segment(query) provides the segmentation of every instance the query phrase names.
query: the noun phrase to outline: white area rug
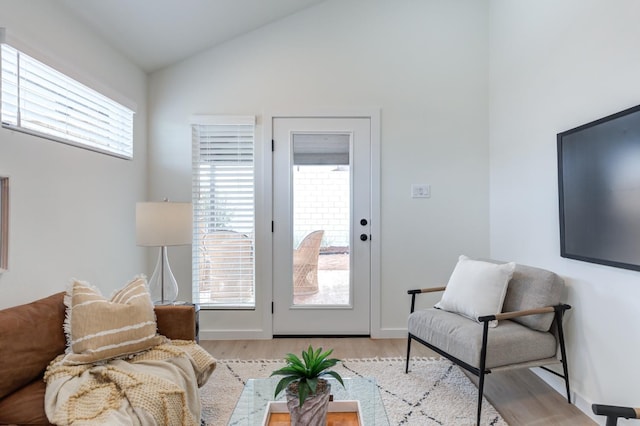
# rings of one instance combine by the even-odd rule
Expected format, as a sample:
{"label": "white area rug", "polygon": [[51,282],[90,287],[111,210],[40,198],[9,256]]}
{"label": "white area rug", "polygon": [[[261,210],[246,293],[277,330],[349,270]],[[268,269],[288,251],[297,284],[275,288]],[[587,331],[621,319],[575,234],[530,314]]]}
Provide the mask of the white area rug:
{"label": "white area rug", "polygon": [[[391,425],[417,425],[421,426],[438,425],[474,425],[477,405],[477,388],[458,368],[446,359],[412,358],[409,374],[404,373],[405,360],[398,358],[377,358],[375,359],[347,359],[334,368],[344,377],[375,377]],[[226,425],[247,379],[252,378],[266,378],[275,370],[284,365],[283,360],[218,360],[218,365],[208,382],[201,390],[201,397],[203,405],[203,423],[207,425],[222,426]],[[486,398],[483,403],[481,425],[508,425]]]}

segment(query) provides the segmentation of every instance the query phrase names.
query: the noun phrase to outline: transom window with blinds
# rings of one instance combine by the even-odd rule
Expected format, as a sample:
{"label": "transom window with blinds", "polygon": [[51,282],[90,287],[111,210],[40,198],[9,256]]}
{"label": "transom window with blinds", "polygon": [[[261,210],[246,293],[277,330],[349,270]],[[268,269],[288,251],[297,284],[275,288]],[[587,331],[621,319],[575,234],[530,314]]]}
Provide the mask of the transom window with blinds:
{"label": "transom window with blinds", "polygon": [[48,66],[3,42],[0,46],[1,90],[1,107],[0,111],[2,126],[19,131],[122,158],[129,159],[133,158],[133,111],[126,107]]}
{"label": "transom window with blinds", "polygon": [[255,116],[203,116],[192,119],[193,187],[192,199],[194,211],[193,264],[193,301],[204,307],[223,308],[255,308],[254,252],[255,228],[254,140]]}

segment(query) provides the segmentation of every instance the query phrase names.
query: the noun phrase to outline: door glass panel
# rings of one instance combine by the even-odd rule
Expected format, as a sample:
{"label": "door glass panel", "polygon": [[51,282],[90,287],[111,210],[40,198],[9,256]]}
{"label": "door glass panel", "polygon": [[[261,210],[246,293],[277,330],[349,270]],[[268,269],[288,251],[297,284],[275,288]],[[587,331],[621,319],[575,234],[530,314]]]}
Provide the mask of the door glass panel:
{"label": "door glass panel", "polygon": [[351,297],[350,268],[350,221],[351,215],[350,134],[305,134],[293,134],[293,166],[292,175],[293,197],[293,305],[349,305]]}

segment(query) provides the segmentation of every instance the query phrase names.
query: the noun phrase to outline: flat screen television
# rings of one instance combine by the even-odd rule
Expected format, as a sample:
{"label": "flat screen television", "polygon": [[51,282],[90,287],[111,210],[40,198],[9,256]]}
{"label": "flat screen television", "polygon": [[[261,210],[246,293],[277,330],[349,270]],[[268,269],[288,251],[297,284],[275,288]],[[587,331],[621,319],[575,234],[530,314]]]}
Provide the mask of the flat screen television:
{"label": "flat screen television", "polygon": [[640,105],[563,132],[557,135],[561,256],[578,260],[633,270],[640,270]]}

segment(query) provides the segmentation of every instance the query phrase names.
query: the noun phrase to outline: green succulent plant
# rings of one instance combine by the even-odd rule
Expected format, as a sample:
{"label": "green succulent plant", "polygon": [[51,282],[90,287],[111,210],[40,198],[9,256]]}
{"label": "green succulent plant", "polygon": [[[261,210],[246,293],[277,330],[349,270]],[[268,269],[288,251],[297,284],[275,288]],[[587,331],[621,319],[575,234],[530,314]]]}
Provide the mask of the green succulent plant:
{"label": "green succulent plant", "polygon": [[290,353],[285,356],[286,366],[276,371],[272,372],[271,376],[279,375],[284,376],[278,383],[275,390],[275,398],[290,384],[294,382],[298,382],[298,388],[299,406],[301,407],[308,396],[315,395],[318,383],[318,379],[326,375],[333,376],[344,388],[344,383],[342,377],[336,371],[328,371],[328,369],[336,365],[341,360],[329,357],[333,351],[333,349],[323,352],[321,347],[315,350],[310,345],[307,350],[302,352],[302,359],[295,355]]}

